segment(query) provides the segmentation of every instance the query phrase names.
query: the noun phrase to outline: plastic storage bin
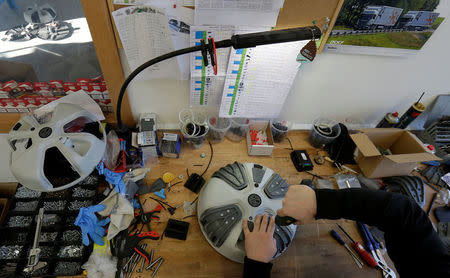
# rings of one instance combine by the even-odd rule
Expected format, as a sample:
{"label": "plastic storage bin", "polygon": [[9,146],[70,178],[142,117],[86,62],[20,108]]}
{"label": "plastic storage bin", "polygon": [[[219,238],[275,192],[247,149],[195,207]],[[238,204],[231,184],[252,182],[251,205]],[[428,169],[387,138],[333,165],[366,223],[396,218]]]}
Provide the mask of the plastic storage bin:
{"label": "plastic storage bin", "polygon": [[228,118],[220,118],[216,116],[212,116],[208,118],[209,134],[209,139],[211,143],[218,143],[222,142],[225,138],[227,132],[228,132],[229,128],[231,125],[231,120]]}
{"label": "plastic storage bin", "polygon": [[322,148],[333,142],[340,134],[341,130],[340,125],[336,121],[324,118],[319,118],[314,120],[311,132],[309,138],[311,145],[317,148]]}
{"label": "plastic storage bin", "polygon": [[250,120],[246,118],[231,118],[231,125],[226,135],[227,138],[233,141],[239,142],[240,141],[244,138],[249,130],[249,126]]}

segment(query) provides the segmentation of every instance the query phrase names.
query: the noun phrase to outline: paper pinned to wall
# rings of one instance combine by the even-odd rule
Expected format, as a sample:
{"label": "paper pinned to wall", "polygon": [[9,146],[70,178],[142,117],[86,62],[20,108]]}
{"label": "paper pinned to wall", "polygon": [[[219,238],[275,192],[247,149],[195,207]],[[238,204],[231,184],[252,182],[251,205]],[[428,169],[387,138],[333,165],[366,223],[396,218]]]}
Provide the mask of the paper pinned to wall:
{"label": "paper pinned to wall", "polygon": [[296,57],[302,47],[306,45],[307,41],[285,43],[259,46],[254,48],[240,49],[231,51],[219,114],[223,117],[273,118],[278,118],[286,98],[289,93],[300,64],[296,61]]}
{"label": "paper pinned to wall", "polygon": [[[202,57],[201,52],[191,53],[191,87],[190,102],[191,106],[204,105],[214,105],[219,106],[226,74],[230,51],[230,48],[221,48],[216,50],[217,60],[217,75],[214,75],[213,69],[209,62],[209,66],[205,67]],[[235,27],[233,26],[191,26],[191,46],[200,45],[200,40],[204,39],[207,44],[208,37],[213,37],[215,41],[218,41],[230,38],[234,33]]]}
{"label": "paper pinned to wall", "polygon": [[[170,31],[172,38],[175,51],[176,50],[186,48],[190,46],[190,28],[193,24],[194,18],[194,10],[180,6],[170,6],[165,8],[168,15]],[[185,80],[189,79],[190,69],[190,55],[181,55],[177,57],[177,58],[180,69],[181,75],[181,79]]]}
{"label": "paper pinned to wall", "polygon": [[261,26],[272,27],[276,25],[279,11],[284,4],[284,0],[197,0],[195,3],[195,25],[224,25],[247,26]]}
{"label": "paper pinned to wall", "polygon": [[[143,63],[158,56],[174,51],[173,44],[168,22],[168,17],[164,9],[153,6],[131,6],[117,10],[112,13],[118,33],[124,48],[125,54],[131,70],[134,70]],[[140,79],[180,78],[180,72],[177,59],[173,58],[154,65],[153,65],[142,72],[136,77]]]}
{"label": "paper pinned to wall", "polygon": [[138,5],[145,4],[156,5],[160,3],[170,3],[171,5],[176,4],[176,5],[189,6],[194,6],[194,0],[114,0],[114,4],[131,5]]}

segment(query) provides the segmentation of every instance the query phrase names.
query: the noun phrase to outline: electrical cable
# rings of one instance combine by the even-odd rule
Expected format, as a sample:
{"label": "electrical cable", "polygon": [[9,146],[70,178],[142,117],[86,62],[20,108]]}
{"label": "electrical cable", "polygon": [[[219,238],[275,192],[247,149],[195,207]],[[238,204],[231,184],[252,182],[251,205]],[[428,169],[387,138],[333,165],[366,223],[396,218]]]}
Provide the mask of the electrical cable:
{"label": "electrical cable", "polygon": [[[303,40],[309,40],[322,35],[321,30],[316,26],[310,26],[306,27],[303,27],[280,30],[234,35],[229,39],[215,42],[215,49],[221,48],[232,47],[236,49],[255,47],[261,45],[289,42]],[[138,67],[130,73],[123,83],[119,92],[116,109],[117,123],[119,128],[125,130],[128,128],[123,125],[121,115],[121,108],[124,95],[127,88],[130,83],[140,72],[153,65],[168,59],[181,55],[202,50],[202,45],[199,45],[178,50],[159,56],[146,62]]]}
{"label": "electrical cable", "polygon": [[[131,81],[141,72],[147,68],[153,65],[163,61],[180,55],[187,54],[193,52],[200,51],[202,48],[202,46],[195,46],[186,48],[174,51],[160,56],[150,60],[139,66],[134,71],[130,73],[122,85],[118,97],[116,109],[117,122],[119,127],[122,127],[121,110],[122,103],[125,91]],[[231,40],[224,40],[216,43],[216,48],[221,48],[228,47],[232,46]]]}
{"label": "electrical cable", "polygon": [[208,142],[210,147],[211,153],[209,162],[206,168],[200,176],[203,177],[203,176],[209,168],[213,157],[213,148],[211,143],[208,139]]}

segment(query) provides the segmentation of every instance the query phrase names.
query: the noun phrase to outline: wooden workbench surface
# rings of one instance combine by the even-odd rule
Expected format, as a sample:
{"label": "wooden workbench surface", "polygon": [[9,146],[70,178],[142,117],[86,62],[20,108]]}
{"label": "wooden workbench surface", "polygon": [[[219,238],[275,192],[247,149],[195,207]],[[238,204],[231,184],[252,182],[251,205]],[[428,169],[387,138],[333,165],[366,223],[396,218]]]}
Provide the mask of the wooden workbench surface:
{"label": "wooden workbench surface", "polygon": [[[318,220],[310,224],[299,227],[293,242],[285,253],[274,261],[272,272],[272,277],[382,277],[381,272],[365,265],[362,269],[358,268],[343,246],[334,241],[329,234],[330,229],[336,229],[335,223],[341,223],[354,239],[362,241],[353,221],[343,220],[336,221]],[[164,237],[161,241],[146,240],[148,253],[154,248],[156,258],[162,256],[165,260],[155,277],[241,277],[243,265],[230,261],[215,251],[208,243],[201,232],[196,216],[184,219],[190,223],[187,240],[185,241]],[[254,162],[270,168],[277,172],[291,184],[299,184],[302,179],[311,177],[308,173],[297,173],[290,159],[291,146],[287,140],[275,145],[272,157],[265,157],[247,156],[246,141],[232,142],[226,139],[223,143],[213,145],[214,153],[211,165],[205,176],[206,181],[217,170],[229,163],[238,162]],[[186,168],[189,168],[189,173],[202,173],[208,163],[210,155],[210,146],[206,143],[199,150],[193,150],[183,146],[180,159],[160,158],[158,164],[152,165],[145,183],[150,184],[166,172],[172,172],[176,176],[183,175],[183,182],[173,187],[171,191],[166,193],[168,203],[175,206],[185,201],[193,201],[197,195],[182,186],[187,179]],[[317,150],[312,147],[307,140],[308,132],[302,131],[293,131],[288,135],[294,149],[306,149],[312,158],[317,154]],[[180,220],[184,218],[183,209],[181,206],[172,217],[166,210],[161,212],[160,224],[153,220],[150,225],[152,229],[162,234],[169,217]],[[329,162],[322,166],[314,165],[314,173],[323,176],[329,176],[336,172]],[[143,274],[135,273],[133,277],[149,277],[152,272],[144,270]],[[144,207],[148,207],[153,201],[147,200]],[[394,267],[385,254],[387,260],[392,268]],[[428,204],[431,197],[429,192],[427,198]],[[206,154],[205,158],[200,157],[202,153]]]}

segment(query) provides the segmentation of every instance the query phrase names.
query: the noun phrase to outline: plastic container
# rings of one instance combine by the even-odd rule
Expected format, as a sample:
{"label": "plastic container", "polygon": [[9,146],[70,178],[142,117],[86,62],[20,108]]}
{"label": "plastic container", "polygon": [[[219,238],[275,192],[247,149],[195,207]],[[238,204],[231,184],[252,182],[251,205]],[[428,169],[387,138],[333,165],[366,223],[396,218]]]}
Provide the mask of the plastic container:
{"label": "plastic container", "polygon": [[179,113],[179,119],[180,123],[182,123],[193,122],[194,118],[194,114],[192,110],[189,108],[184,108],[186,109],[182,109]]}
{"label": "plastic container", "polygon": [[208,125],[198,125],[191,123],[184,124],[180,123],[180,128],[182,135],[184,143],[185,143],[190,147],[196,149],[200,148],[204,143],[206,139],[209,129]]}
{"label": "plastic container", "polygon": [[240,141],[244,138],[249,130],[249,126],[250,120],[246,118],[232,118],[231,121],[231,125],[226,135],[227,138],[233,141],[239,142]]}
{"label": "plastic container", "polygon": [[292,123],[288,121],[278,120],[274,120],[276,121],[271,121],[271,129],[274,142],[278,143],[282,141],[286,136],[288,132],[292,127]]}
{"label": "plastic container", "polygon": [[209,134],[209,139],[211,143],[218,143],[222,142],[225,138],[225,136],[231,125],[231,120],[228,118],[220,118],[216,116],[212,116],[208,118]]}
{"label": "plastic container", "polygon": [[309,141],[311,145],[317,148],[323,148],[334,141],[340,134],[341,130],[340,125],[336,121],[324,118],[319,118],[314,120],[311,132],[310,131]]}

